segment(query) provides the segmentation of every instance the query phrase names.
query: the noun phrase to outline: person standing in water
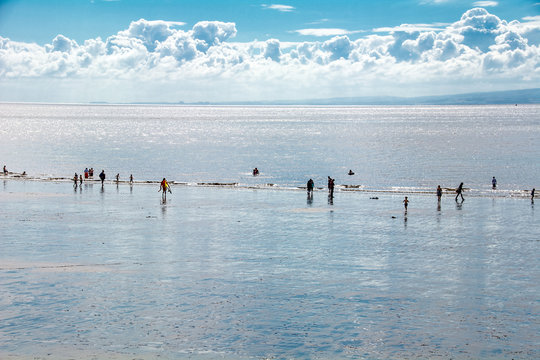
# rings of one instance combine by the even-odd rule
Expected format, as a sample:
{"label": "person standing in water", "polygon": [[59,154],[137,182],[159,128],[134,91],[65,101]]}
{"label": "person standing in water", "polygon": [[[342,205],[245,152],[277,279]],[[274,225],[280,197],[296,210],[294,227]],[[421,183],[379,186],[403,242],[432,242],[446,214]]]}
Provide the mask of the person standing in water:
{"label": "person standing in water", "polygon": [[497,181],[495,177],[493,175],[492,182],[492,189],[496,189],[497,183]]}
{"label": "person standing in water", "polygon": [[314,181],[310,178],[307,183],[307,189],[308,195],[313,193],[314,185]]}
{"label": "person standing in water", "polygon": [[407,196],[405,196],[405,200],[404,198],[403,202],[405,210],[405,212],[407,212],[408,206],[409,201]]}
{"label": "person standing in water", "polygon": [[328,176],[328,186],[329,194],[332,198],[333,197],[334,189],[335,180]]}
{"label": "person standing in water", "polygon": [[535,192],[535,188],[533,188],[531,192],[531,200],[534,201]]}
{"label": "person standing in water", "polygon": [[102,187],[103,187],[106,176],[104,170],[102,170],[102,171],[99,175],[99,176],[101,180]]}
{"label": "person standing in water", "polygon": [[118,185],[119,181],[119,173],[117,173],[115,179],[116,177],[116,182]]}
{"label": "person standing in water", "polygon": [[438,185],[436,192],[438,200],[439,203],[441,201],[442,193],[442,189],[440,185]]}
{"label": "person standing in water", "polygon": [[133,176],[134,175],[130,174],[130,178],[129,183],[132,184],[133,184]]}
{"label": "person standing in water", "polygon": [[81,187],[83,182],[83,177],[81,173],[79,176],[79,180]]}
{"label": "person standing in water", "polygon": [[74,184],[74,188],[77,188],[78,184],[78,175],[79,174],[75,173],[73,178]]}
{"label": "person standing in water", "polygon": [[463,190],[463,183],[462,181],[456,190],[457,196],[456,194],[455,201],[457,201],[459,196],[461,196],[462,201],[464,201],[464,198],[462,194]]}
{"label": "person standing in water", "polygon": [[164,177],[160,184],[160,188],[157,192],[162,191],[162,196],[165,200],[167,191],[170,193],[172,193],[170,189],[170,186],[167,181]]}

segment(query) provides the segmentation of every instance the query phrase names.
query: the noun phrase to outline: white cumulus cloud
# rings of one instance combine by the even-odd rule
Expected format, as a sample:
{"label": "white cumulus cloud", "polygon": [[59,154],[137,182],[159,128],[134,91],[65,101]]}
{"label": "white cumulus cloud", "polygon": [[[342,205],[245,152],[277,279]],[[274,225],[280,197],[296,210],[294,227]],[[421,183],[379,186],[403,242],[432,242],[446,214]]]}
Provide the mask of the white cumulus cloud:
{"label": "white cumulus cloud", "polygon": [[540,80],[540,47],[537,36],[540,32],[540,21],[538,17],[507,21],[492,14],[483,8],[472,8],[451,24],[404,25],[352,40],[345,29],[305,31],[305,35],[324,34],[330,38],[324,41],[283,42],[278,39],[246,42],[233,42],[237,32],[235,23],[215,21],[200,21],[190,29],[182,29],[181,23],[140,19],[105,39],[95,38],[79,43],[60,34],[43,46],[0,38],[0,101],[102,101],[119,102],[142,101],[229,101],[375,95],[419,95],[476,91],[486,89],[498,90],[539,86]]}

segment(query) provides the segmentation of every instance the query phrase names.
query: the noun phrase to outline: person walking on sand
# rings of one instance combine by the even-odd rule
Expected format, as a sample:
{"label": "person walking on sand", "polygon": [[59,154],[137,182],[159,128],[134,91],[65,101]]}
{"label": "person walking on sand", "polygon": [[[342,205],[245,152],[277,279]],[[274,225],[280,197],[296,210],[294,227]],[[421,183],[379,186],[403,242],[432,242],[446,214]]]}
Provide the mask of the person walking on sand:
{"label": "person walking on sand", "polygon": [[101,179],[102,188],[103,187],[106,176],[104,170],[101,170],[103,171],[99,174],[99,178]]}
{"label": "person walking on sand", "polygon": [[408,206],[409,201],[407,196],[405,196],[405,200],[404,198],[403,202],[405,210],[405,212],[407,212]]}
{"label": "person walking on sand", "polygon": [[462,194],[463,190],[463,183],[462,181],[456,190],[457,196],[456,194],[455,201],[457,201],[459,196],[461,196],[462,201],[464,201],[464,198]]}
{"label": "person walking on sand", "polygon": [[166,194],[168,190],[169,193],[172,193],[170,189],[170,186],[167,181],[164,177],[160,184],[160,188],[157,192],[162,191],[162,197],[165,198],[166,198]]}
{"label": "person walking on sand", "polygon": [[442,189],[440,185],[438,185],[436,192],[438,200],[439,203],[441,201],[442,193]]}
{"label": "person walking on sand", "polygon": [[492,189],[496,189],[497,183],[497,181],[495,177],[493,175],[492,182]]}

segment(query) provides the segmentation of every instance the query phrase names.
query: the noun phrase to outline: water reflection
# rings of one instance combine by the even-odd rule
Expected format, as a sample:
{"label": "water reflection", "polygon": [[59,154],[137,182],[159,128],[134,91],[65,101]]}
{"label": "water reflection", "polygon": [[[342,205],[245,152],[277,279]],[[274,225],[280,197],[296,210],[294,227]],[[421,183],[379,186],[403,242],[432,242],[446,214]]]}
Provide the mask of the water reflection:
{"label": "water reflection", "polygon": [[308,192],[307,197],[307,205],[311,207],[313,204],[313,194],[312,192]]}

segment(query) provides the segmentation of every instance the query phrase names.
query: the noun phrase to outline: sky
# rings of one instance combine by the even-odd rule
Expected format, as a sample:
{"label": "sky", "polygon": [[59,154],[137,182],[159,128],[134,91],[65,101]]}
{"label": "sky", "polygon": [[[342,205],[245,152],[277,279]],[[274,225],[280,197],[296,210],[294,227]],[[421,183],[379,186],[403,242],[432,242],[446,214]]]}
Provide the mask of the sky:
{"label": "sky", "polygon": [[166,102],[295,100],[338,97],[443,95],[485,91],[514,90],[540,87],[540,0],[467,1],[463,0],[305,0],[299,1],[205,0],[0,0],[0,101],[81,103],[92,102]]}

